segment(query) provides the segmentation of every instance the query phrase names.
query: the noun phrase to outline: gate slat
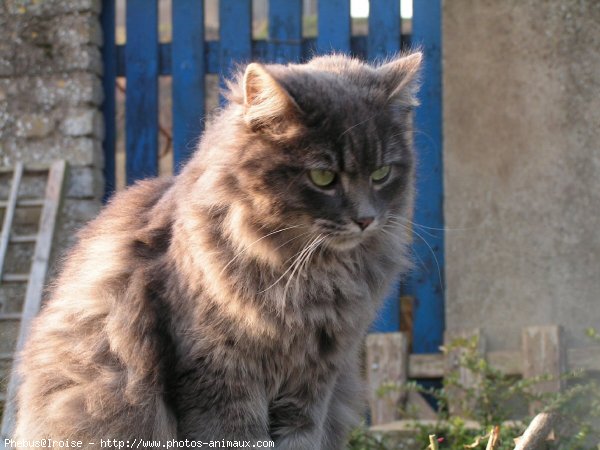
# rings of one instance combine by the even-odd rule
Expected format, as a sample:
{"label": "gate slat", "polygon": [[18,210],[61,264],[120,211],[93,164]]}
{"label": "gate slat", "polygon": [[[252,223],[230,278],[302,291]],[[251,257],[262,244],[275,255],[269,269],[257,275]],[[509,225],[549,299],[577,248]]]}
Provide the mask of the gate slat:
{"label": "gate slat", "polygon": [[269,9],[269,59],[273,62],[279,63],[296,62],[300,61],[301,57],[302,41],[302,0],[270,0]]}
{"label": "gate slat", "polygon": [[103,46],[102,50],[103,62],[103,75],[102,79],[104,95],[104,101],[102,105],[102,109],[105,127],[105,134],[103,144],[104,153],[105,201],[114,192],[116,184],[116,163],[115,159],[116,127],[115,85],[117,73],[117,51],[115,43],[115,0],[105,0],[102,7],[101,18],[103,30]]}
{"label": "gate slat", "polygon": [[137,180],[158,175],[158,17],[158,0],[127,0],[126,5],[127,42],[125,49],[127,86],[126,95],[126,180],[129,185]]}
{"label": "gate slat", "polygon": [[[375,60],[393,55],[400,51],[401,35],[400,4],[399,0],[371,0],[368,23],[369,29],[367,40],[367,55],[369,60]],[[373,330],[379,332],[391,332],[400,330],[400,281],[397,281],[386,298],[384,305],[373,325]]]}
{"label": "gate slat", "polygon": [[177,0],[172,3],[172,27],[173,33],[171,50],[172,68],[172,89],[174,170],[177,172],[193,151],[194,144],[203,129],[202,122],[205,111],[205,100],[204,23],[204,0]]}
{"label": "gate slat", "polygon": [[413,8],[412,42],[425,52],[419,95],[420,105],[414,112],[415,128],[420,132],[415,134],[415,147],[418,151],[419,163],[417,170],[417,180],[414,222],[430,228],[426,236],[414,238],[413,247],[417,260],[421,260],[425,269],[417,265],[418,270],[411,274],[407,284],[410,293],[415,299],[413,349],[414,353],[428,353],[437,351],[443,340],[444,320],[444,202],[442,122],[442,105],[441,101],[442,83],[441,51],[442,47],[441,20],[441,0],[432,0],[425,2],[415,0]]}
{"label": "gate slat", "polygon": [[400,50],[401,33],[400,2],[397,0],[370,0],[370,7],[368,25],[369,30],[368,39],[368,56],[370,60],[393,55]]}
{"label": "gate slat", "polygon": [[230,77],[235,67],[234,64],[248,62],[252,59],[252,4],[251,0],[219,0],[219,22],[220,38],[219,59],[221,83],[222,87],[224,79]]}
{"label": "gate slat", "polygon": [[318,1],[318,24],[317,51],[320,53],[328,53],[334,51],[349,53],[351,49],[350,39],[351,35],[350,0],[332,0],[328,1]]}

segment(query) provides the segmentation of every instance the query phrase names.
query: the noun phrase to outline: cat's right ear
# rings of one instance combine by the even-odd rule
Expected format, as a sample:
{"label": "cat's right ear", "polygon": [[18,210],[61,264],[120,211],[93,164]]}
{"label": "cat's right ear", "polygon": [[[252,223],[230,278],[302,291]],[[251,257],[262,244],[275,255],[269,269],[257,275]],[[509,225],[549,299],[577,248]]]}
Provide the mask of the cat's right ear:
{"label": "cat's right ear", "polygon": [[290,137],[300,129],[299,119],[301,111],[299,106],[290,94],[263,65],[256,63],[251,63],[246,68],[243,79],[244,105],[245,109],[244,118],[248,126],[254,131],[264,131],[273,137],[280,138],[285,136]]}

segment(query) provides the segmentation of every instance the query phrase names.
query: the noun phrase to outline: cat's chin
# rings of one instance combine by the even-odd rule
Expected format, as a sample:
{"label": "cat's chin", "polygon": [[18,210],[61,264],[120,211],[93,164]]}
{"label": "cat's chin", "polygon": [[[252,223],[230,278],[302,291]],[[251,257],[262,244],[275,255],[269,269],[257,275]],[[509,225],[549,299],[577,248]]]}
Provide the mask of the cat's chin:
{"label": "cat's chin", "polygon": [[327,242],[327,247],[334,251],[342,252],[346,252],[354,249],[360,245],[363,240],[359,235],[355,237],[331,237]]}

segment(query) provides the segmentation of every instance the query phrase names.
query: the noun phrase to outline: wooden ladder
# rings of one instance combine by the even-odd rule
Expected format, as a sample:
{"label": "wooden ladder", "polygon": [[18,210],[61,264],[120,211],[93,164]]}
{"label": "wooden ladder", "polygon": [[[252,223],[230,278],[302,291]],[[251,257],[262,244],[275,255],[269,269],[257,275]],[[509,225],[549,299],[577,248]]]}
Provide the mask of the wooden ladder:
{"label": "wooden ladder", "polygon": [[[44,287],[56,224],[62,198],[66,169],[66,162],[62,160],[54,163],[49,167],[41,168],[27,168],[20,162],[12,169],[0,169],[4,173],[9,172],[13,173],[9,196],[6,201],[0,201],[0,207],[5,209],[4,217],[0,239],[0,286],[9,283],[28,283],[21,313],[7,312],[5,303],[0,306],[0,324],[7,321],[19,321],[19,331],[14,353],[0,353],[0,360],[11,361],[18,352],[23,348],[31,322],[40,309]],[[5,266],[7,252],[10,244],[29,243],[35,244],[32,261],[29,273],[10,273]],[[27,207],[42,207],[37,234],[28,235],[14,235],[13,226],[16,209]],[[1,430],[2,443],[5,437],[9,437],[14,425],[14,398],[18,384],[18,378],[13,364],[6,394],[0,397],[5,402]],[[19,190],[24,173],[34,174],[48,172],[44,198],[19,199]]]}

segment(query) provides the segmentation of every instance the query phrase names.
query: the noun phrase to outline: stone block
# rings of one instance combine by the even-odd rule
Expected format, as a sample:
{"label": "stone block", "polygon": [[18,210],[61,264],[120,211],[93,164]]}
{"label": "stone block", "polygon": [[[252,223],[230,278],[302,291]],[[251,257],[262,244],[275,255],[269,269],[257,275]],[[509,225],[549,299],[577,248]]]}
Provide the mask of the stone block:
{"label": "stone block", "polygon": [[101,140],[103,137],[103,121],[102,114],[97,109],[85,108],[73,108],[75,109],[70,109],[61,124],[60,129],[63,134],[69,136],[92,136]]}
{"label": "stone block", "polygon": [[37,114],[25,114],[16,120],[16,134],[18,137],[29,138],[42,138],[49,135],[55,129],[55,124],[51,117],[47,115]]}
{"label": "stone block", "polygon": [[[89,73],[82,72],[75,74],[65,74],[55,75],[48,77],[33,77],[33,90],[30,95],[31,102],[45,106],[54,106],[63,104],[67,106],[77,106],[86,104],[101,105],[103,98],[103,93],[101,81],[99,77]],[[27,80],[22,80],[27,84]]]}
{"label": "stone block", "polygon": [[0,166],[12,166],[18,161],[22,161],[26,164],[45,165],[59,159],[65,159],[73,166],[90,166],[103,167],[103,156],[101,144],[99,140],[87,137],[71,137],[53,136],[44,139],[32,140],[21,138],[14,138],[0,139]]}
{"label": "stone block", "polygon": [[102,172],[99,168],[74,166],[69,168],[69,179],[67,185],[67,192],[66,194],[68,198],[78,198],[82,199],[87,198],[101,199],[104,193],[104,177]]}
{"label": "stone block", "polygon": [[80,70],[90,71],[99,74],[101,70],[100,57],[98,47],[101,43],[102,33],[96,16],[91,13],[51,17],[33,16],[26,16],[7,23],[5,29],[1,33],[4,42],[10,42],[10,47],[0,45],[0,55],[5,54],[12,64],[14,73],[26,75],[47,74]]}
{"label": "stone block", "polygon": [[4,0],[4,6],[8,14],[17,15],[50,16],[75,12],[81,12],[90,11],[95,13],[99,13],[101,9],[101,0]]}

